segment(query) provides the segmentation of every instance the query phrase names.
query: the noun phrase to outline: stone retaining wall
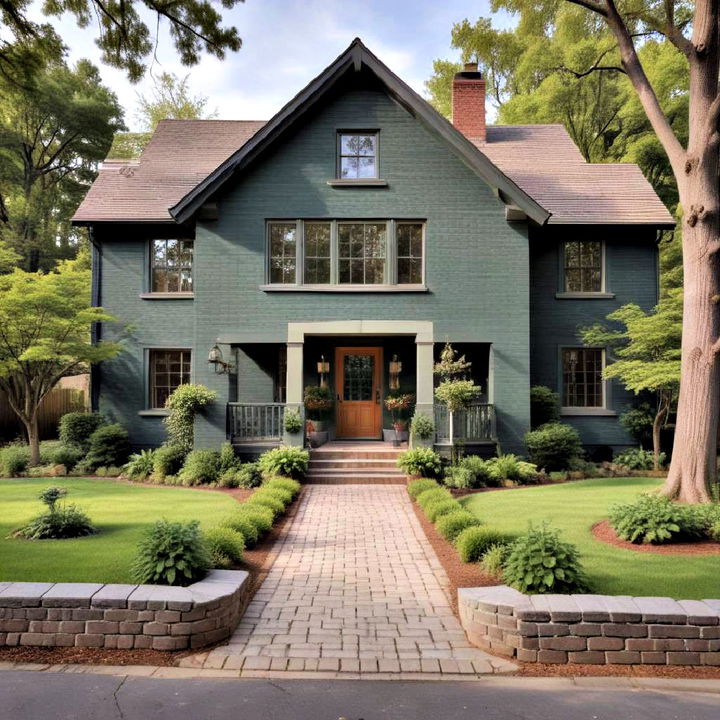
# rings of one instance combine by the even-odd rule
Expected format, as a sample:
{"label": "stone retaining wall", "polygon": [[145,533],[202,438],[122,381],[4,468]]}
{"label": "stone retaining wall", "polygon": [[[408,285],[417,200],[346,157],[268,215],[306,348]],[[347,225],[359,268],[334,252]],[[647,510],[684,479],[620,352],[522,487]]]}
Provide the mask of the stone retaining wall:
{"label": "stone retaining wall", "polygon": [[78,583],[0,582],[0,646],[31,646],[174,650],[197,648],[217,642],[229,636],[239,622],[249,591],[248,573],[243,571],[214,570],[203,580],[187,587]]}
{"label": "stone retaining wall", "polygon": [[528,662],[551,663],[687,665],[720,666],[720,599],[674,601],[670,598],[587,595],[525,595],[507,586],[458,589],[460,619],[471,643],[493,653]]}

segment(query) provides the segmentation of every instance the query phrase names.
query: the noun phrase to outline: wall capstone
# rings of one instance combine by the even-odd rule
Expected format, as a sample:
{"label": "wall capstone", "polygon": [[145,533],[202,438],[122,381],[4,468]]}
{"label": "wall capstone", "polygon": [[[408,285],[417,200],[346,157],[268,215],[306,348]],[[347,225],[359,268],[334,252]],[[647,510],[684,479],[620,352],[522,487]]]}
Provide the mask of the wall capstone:
{"label": "wall capstone", "polygon": [[502,586],[458,589],[458,597],[461,622],[471,643],[490,652],[523,661],[545,663],[691,665],[720,666],[720,599],[692,600],[674,600],[670,598],[593,595],[525,595],[510,587]]}

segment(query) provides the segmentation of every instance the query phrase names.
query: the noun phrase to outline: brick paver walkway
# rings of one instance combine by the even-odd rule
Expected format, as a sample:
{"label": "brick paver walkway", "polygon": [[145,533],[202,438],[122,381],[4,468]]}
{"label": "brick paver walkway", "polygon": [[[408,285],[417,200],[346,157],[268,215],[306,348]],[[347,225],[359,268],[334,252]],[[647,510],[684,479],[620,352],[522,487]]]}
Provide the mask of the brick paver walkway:
{"label": "brick paver walkway", "polygon": [[472,647],[450,607],[446,592],[448,580],[415,515],[404,486],[342,485],[309,485],[268,575],[249,606],[230,642],[202,657],[204,667],[249,671],[365,673],[422,673],[471,675],[513,669],[511,664]]}

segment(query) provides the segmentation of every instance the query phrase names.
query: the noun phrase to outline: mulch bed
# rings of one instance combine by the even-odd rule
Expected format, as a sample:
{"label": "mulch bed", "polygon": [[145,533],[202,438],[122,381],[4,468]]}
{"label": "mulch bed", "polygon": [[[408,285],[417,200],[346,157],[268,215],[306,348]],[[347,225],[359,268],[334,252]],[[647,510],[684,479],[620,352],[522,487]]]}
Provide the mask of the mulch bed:
{"label": "mulch bed", "polygon": [[[179,660],[189,655],[205,652],[225,643],[221,642],[215,645],[193,650],[163,651],[144,649],[124,650],[95,648],[12,647],[0,647],[0,661],[49,664],[133,665],[174,666]],[[249,585],[248,603],[250,601],[266,577],[274,558],[275,543],[284,536],[286,530],[296,513],[303,490],[301,491],[280,521],[274,524],[272,528],[254,548],[245,551],[242,563],[232,569],[243,570],[249,572]],[[241,502],[250,496],[254,490],[218,488],[194,487],[189,489],[202,491],[221,492],[231,495]],[[150,484],[154,487],[176,487]]]}
{"label": "mulch bed", "polygon": [[711,555],[720,554],[720,542],[714,542],[709,540],[693,541],[679,541],[657,545],[653,544],[638,544],[623,540],[619,538],[607,519],[592,526],[592,534],[595,539],[610,545],[635,552],[665,555]]}

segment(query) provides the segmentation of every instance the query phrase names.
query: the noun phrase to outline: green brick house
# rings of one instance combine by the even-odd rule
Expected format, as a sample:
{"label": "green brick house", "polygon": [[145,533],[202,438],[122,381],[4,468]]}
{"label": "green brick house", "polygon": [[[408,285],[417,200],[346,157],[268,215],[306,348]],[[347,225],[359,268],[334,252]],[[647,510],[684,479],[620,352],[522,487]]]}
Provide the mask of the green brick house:
{"label": "green brick house", "polygon": [[484,393],[459,424],[467,444],[520,452],[529,423],[531,385],[548,385],[561,393],[563,419],[578,428],[587,446],[623,446],[632,442],[618,423],[618,413],[633,400],[619,385],[602,380],[606,349],[581,347],[576,331],[629,301],[651,309],[658,297],[658,239],[674,221],[635,165],[587,164],[561,125],[485,126],[485,80],[473,65],[454,77],[452,124],[442,117],[357,40],[269,121],[163,121],[139,161],[106,161],[73,222],[90,227],[94,248],[94,300],[122,321],[96,329],[105,338],[122,338],[126,351],[93,372],[93,405],[129,428],[135,446],[161,444],[165,398],[178,384],[191,381],[216,389],[219,399],[196,423],[196,445],[215,448],[228,437],[246,454],[283,441],[282,414],[289,408],[303,410],[303,387],[320,383],[319,366],[338,401],[327,418],[329,437],[379,439],[391,420],[382,403],[392,384],[416,395],[416,411],[435,417],[436,444],[447,442],[447,419],[434,402],[433,364],[446,340],[465,354]]}

